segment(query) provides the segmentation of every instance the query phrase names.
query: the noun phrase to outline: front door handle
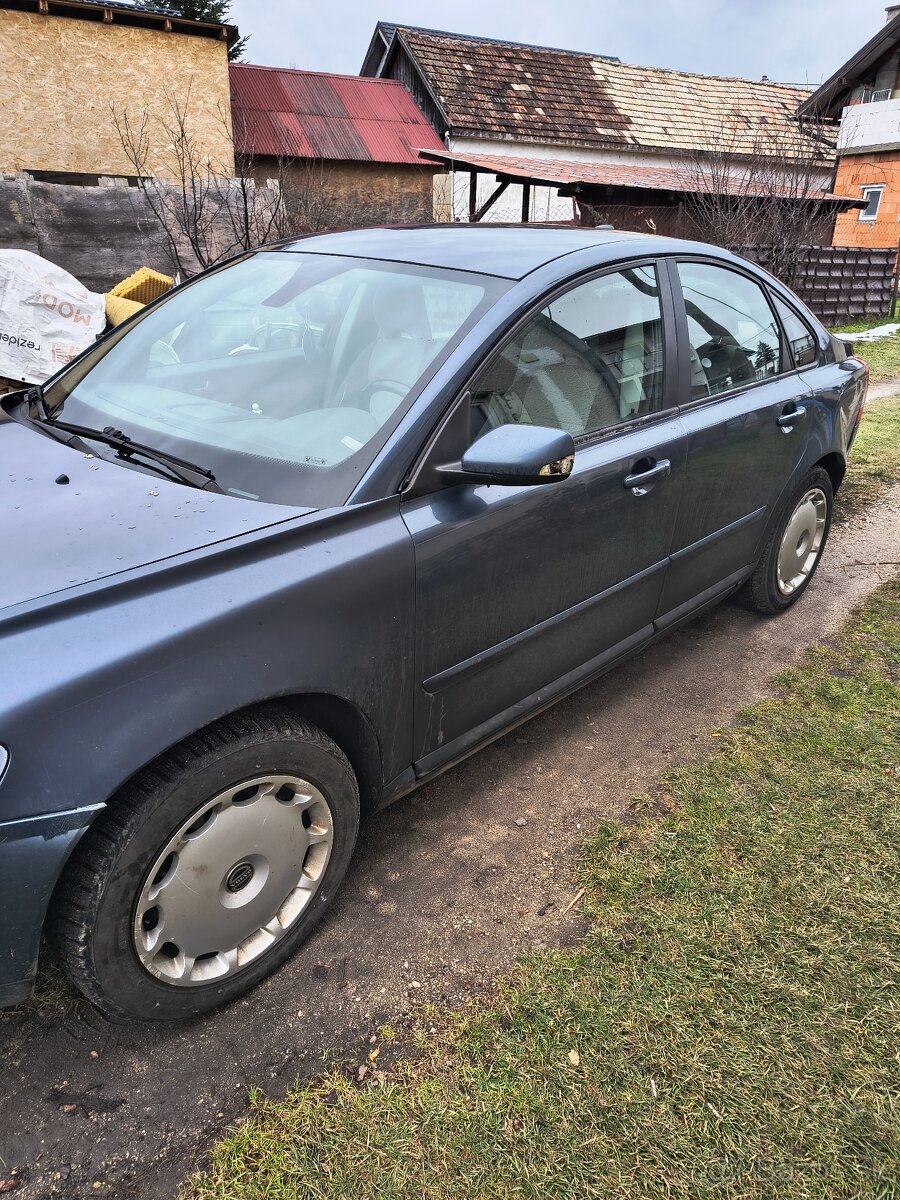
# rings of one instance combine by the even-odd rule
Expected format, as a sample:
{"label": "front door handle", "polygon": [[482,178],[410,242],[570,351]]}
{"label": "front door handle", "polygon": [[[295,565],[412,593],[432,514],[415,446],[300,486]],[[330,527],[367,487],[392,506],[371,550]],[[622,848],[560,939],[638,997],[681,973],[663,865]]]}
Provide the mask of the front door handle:
{"label": "front door handle", "polygon": [[653,482],[669,475],[671,471],[671,460],[664,459],[660,460],[644,459],[634,464],[632,472],[624,478],[623,485],[632,491],[635,496],[642,496],[647,494]]}
{"label": "front door handle", "polygon": [[777,419],[778,426],[788,432],[792,429],[793,425],[804,418],[807,410],[804,405],[796,404],[792,404],[784,409]]}

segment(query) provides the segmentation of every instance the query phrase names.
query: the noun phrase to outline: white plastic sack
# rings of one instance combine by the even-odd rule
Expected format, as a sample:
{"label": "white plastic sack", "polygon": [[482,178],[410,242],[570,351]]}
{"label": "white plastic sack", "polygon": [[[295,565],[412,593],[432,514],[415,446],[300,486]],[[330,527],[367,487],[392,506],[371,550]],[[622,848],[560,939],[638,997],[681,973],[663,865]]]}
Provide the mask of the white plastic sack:
{"label": "white plastic sack", "polygon": [[32,383],[42,383],[93,342],[106,326],[104,295],[90,292],[65,270],[27,250],[0,250],[0,376]]}

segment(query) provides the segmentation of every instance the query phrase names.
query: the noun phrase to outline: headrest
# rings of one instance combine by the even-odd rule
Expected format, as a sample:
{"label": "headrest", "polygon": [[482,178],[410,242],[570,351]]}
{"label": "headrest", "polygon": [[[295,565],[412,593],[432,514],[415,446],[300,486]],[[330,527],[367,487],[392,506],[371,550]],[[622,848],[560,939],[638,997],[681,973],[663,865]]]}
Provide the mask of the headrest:
{"label": "headrest", "polygon": [[373,302],[375,320],[383,337],[391,338],[407,337],[421,339],[430,339],[431,333],[424,302],[424,296],[421,285],[396,283],[380,290]]}

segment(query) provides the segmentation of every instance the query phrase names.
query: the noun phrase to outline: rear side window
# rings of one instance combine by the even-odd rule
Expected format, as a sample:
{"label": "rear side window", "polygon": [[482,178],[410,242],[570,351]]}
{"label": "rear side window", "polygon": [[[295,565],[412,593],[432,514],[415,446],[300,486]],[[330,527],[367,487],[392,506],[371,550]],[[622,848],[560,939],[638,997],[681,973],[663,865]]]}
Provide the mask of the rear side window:
{"label": "rear side window", "polygon": [[746,276],[730,269],[706,263],[680,261],[678,268],[687,314],[691,364],[691,398],[696,399],[719,394],[778,375],[782,370],[780,332],[772,309],[761,286]]}
{"label": "rear side window", "polygon": [[479,373],[472,385],[472,440],[487,430],[508,423],[532,424],[563,430],[575,437],[590,435],[661,408],[663,388],[663,348],[662,319],[657,272],[653,266],[639,266],[604,275],[559,295],[529,322]]}
{"label": "rear side window", "polygon": [[816,338],[813,332],[791,307],[786,304],[777,296],[773,296],[773,301],[784,328],[795,366],[799,368],[811,365],[818,361],[818,347]]}

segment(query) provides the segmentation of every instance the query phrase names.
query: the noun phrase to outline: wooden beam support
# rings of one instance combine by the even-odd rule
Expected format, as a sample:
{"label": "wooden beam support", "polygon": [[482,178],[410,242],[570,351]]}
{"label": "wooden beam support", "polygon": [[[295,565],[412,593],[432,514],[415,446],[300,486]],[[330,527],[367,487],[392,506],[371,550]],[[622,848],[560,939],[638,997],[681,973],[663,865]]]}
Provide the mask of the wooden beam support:
{"label": "wooden beam support", "polygon": [[493,192],[474,214],[473,221],[475,223],[479,222],[486,214],[503,193],[508,189],[509,181],[501,181]]}
{"label": "wooden beam support", "polygon": [[522,186],[522,212],[521,217],[522,223],[529,223],[530,217],[531,182],[525,182]]}
{"label": "wooden beam support", "polygon": [[473,224],[476,220],[477,198],[477,172],[471,169],[469,184],[469,222]]}

